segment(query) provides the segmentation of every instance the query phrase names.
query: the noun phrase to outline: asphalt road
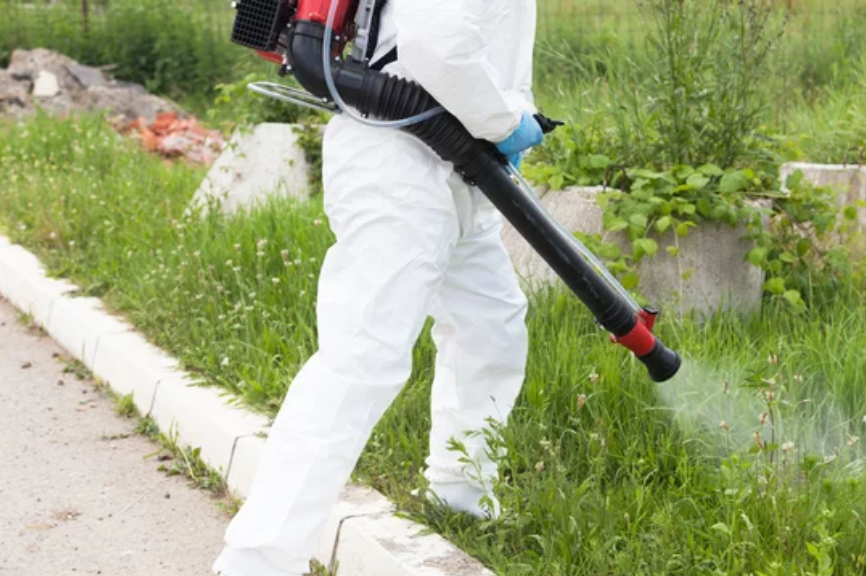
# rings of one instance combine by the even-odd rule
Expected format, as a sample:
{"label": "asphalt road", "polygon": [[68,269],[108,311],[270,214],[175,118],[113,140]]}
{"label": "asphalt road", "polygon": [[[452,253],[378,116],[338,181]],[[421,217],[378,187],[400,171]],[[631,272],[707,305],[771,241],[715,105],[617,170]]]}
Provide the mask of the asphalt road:
{"label": "asphalt road", "polygon": [[209,493],[193,489],[182,477],[169,477],[157,470],[161,463],[152,454],[160,448],[152,441],[132,434],[136,422],[116,415],[113,401],[89,381],[64,372],[63,352],[51,339],[20,323],[16,309],[0,298],[0,576],[160,576],[165,575],[206,576],[222,544],[222,536],[229,519]]}

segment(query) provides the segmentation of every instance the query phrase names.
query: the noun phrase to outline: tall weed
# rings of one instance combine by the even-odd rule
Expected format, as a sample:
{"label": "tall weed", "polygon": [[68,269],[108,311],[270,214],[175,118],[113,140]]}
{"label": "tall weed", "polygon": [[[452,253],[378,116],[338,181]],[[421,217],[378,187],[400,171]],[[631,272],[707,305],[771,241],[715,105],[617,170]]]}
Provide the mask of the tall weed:
{"label": "tall weed", "polygon": [[659,134],[651,152],[654,162],[664,165],[712,163],[725,167],[736,165],[748,155],[748,142],[770,105],[770,96],[762,85],[769,68],[768,58],[778,42],[783,29],[772,2],[765,0],[647,0],[638,4],[641,15],[647,25],[650,54],[654,67],[647,83],[641,87],[649,104],[650,122]]}

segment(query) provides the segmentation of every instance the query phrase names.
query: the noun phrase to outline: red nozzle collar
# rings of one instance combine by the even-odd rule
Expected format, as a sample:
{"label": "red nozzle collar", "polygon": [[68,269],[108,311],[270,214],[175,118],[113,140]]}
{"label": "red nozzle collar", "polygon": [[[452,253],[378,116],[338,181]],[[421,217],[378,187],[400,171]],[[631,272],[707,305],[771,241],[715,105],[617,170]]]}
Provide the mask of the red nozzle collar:
{"label": "red nozzle collar", "polygon": [[628,334],[618,337],[611,335],[611,341],[622,345],[632,351],[636,356],[641,357],[649,353],[653,348],[655,344],[655,338],[651,331],[653,327],[658,313],[652,310],[643,309],[637,313],[637,320],[635,326]]}

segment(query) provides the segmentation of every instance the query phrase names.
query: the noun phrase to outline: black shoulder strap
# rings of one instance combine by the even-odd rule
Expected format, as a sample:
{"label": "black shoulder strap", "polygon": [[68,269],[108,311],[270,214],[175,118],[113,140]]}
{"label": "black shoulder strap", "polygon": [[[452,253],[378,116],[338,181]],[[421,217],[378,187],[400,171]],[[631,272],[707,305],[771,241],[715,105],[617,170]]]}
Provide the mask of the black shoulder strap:
{"label": "black shoulder strap", "polygon": [[373,64],[368,67],[373,70],[380,71],[386,66],[391,63],[397,61],[398,57],[398,51],[397,47],[395,47],[392,49]]}
{"label": "black shoulder strap", "polygon": [[[371,26],[366,55],[368,61],[372,59],[378,45],[381,17],[383,11],[389,0],[378,0],[374,9]],[[397,60],[397,50],[396,47],[374,64],[370,66],[371,69],[380,70],[385,66]]]}
{"label": "black shoulder strap", "polygon": [[368,61],[372,58],[377,47],[378,42],[381,18],[382,13],[388,1],[389,0],[377,0],[372,17],[366,55]]}

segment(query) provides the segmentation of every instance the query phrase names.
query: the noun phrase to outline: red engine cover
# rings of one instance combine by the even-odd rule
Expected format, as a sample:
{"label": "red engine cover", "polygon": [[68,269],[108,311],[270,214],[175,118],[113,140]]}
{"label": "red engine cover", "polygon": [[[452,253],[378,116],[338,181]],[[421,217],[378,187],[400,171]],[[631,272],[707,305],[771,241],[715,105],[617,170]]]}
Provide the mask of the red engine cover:
{"label": "red engine cover", "polygon": [[258,51],[257,49],[257,54],[264,59],[271,62],[278,64],[282,64],[283,57],[279,54],[275,52]]}
{"label": "red engine cover", "polygon": [[357,7],[357,0],[299,0],[299,3],[296,15],[296,20],[307,20],[323,24],[327,21],[327,17],[332,4],[335,2],[338,4],[335,17],[334,26],[334,32],[342,33],[347,23],[347,16],[350,16],[350,20],[354,18],[354,13]]}
{"label": "red engine cover", "polygon": [[[358,0],[299,0],[297,9],[294,17],[294,21],[309,21],[325,25],[331,6],[335,1],[337,5],[333,31],[341,37],[340,41],[335,44],[333,53],[337,56],[341,53],[347,42],[351,40],[353,33],[352,28],[354,24],[354,19],[358,4]],[[257,51],[259,56],[270,62],[281,64],[283,59],[281,54],[274,52]]]}

